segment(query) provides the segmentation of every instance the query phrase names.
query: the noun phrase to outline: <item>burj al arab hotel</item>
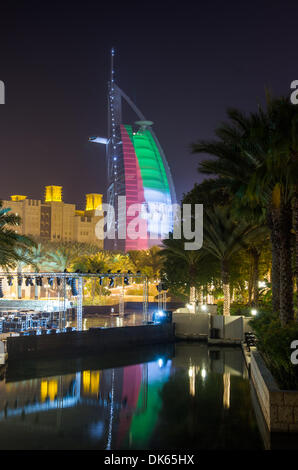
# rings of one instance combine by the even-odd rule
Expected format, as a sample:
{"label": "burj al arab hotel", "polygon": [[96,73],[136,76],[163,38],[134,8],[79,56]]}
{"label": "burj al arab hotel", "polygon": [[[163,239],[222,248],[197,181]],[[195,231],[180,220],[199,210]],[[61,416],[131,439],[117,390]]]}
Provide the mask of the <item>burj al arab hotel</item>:
{"label": "burj al arab hotel", "polygon": [[[108,183],[107,194],[107,203],[114,208],[115,239],[108,244],[110,248],[123,251],[147,249],[154,245],[158,245],[173,230],[173,213],[172,208],[176,201],[175,190],[170,170],[165,156],[152,128],[153,122],[147,120],[133,102],[118,86],[115,81],[114,60],[115,50],[111,50],[111,76],[108,85],[108,138],[90,137],[89,141],[106,145],[106,158]],[[139,235],[131,234],[130,228],[136,215],[135,207],[141,208],[138,215],[141,221],[142,229]],[[136,122],[127,124],[123,115],[123,101],[127,104],[136,116]],[[121,204],[124,204],[124,212],[119,210]]]}

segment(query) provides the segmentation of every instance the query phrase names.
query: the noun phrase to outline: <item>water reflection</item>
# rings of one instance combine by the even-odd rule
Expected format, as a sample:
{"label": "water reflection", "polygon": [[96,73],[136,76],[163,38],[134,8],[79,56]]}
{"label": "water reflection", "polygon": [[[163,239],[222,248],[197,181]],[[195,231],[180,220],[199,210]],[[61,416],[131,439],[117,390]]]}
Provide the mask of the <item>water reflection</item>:
{"label": "water reflection", "polygon": [[62,375],[55,375],[55,363],[52,376],[9,382],[4,380],[0,382],[0,449],[30,448],[35,449],[128,449],[239,448],[262,448],[251,402],[247,374],[241,351],[236,349],[209,348],[201,344],[177,343],[174,355],[158,357],[152,353],[152,361],[117,368],[81,370]]}

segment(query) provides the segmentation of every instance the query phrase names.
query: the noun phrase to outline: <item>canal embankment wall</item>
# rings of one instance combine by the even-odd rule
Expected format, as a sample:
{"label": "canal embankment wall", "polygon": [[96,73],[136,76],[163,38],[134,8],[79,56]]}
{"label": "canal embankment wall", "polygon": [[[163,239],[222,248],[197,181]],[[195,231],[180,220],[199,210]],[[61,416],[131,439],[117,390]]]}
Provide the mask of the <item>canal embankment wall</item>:
{"label": "canal embankment wall", "polygon": [[250,370],[251,378],[267,427],[270,432],[298,432],[298,391],[285,390],[281,390],[266,365],[260,353],[252,350],[251,355]]}
{"label": "canal embankment wall", "polygon": [[115,352],[139,347],[147,345],[171,343],[175,341],[175,325],[171,323],[163,323],[165,324],[132,326],[113,328],[91,328],[85,331],[77,331],[53,334],[12,337],[7,338],[7,343],[8,361],[11,361],[26,357],[55,357],[90,354],[111,351]]}

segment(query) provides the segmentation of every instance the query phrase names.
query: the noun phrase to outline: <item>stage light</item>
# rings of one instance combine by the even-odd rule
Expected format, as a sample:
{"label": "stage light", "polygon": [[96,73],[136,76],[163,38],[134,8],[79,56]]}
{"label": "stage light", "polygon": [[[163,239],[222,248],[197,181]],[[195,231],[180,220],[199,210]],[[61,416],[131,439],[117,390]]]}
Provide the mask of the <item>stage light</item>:
{"label": "stage light", "polygon": [[33,286],[33,279],[29,276],[27,276],[25,280],[25,285],[28,286]]}
{"label": "stage light", "polygon": [[77,296],[78,294],[76,287],[76,280],[74,277],[71,281],[71,290],[72,296]]}
{"label": "stage light", "polygon": [[61,285],[61,278],[58,277],[56,278],[57,286],[59,286]]}
{"label": "stage light", "polygon": [[18,286],[22,286],[22,280],[23,282],[22,276],[18,276]]}
{"label": "stage light", "polygon": [[42,287],[42,277],[40,276],[38,277],[36,277],[35,281],[36,285]]}
{"label": "stage light", "polygon": [[127,276],[125,276],[124,279],[124,283],[125,285],[129,285],[129,280]]}
{"label": "stage light", "polygon": [[53,287],[54,278],[52,277],[48,277],[48,283],[50,287]]}
{"label": "stage light", "polygon": [[114,286],[114,278],[108,278],[110,279],[109,288],[115,287]]}
{"label": "stage light", "polygon": [[152,318],[153,322],[157,324],[164,323],[171,323],[172,321],[172,312],[170,311],[162,310],[158,310],[153,313]]}
{"label": "stage light", "polygon": [[13,276],[9,276],[8,275],[7,280],[9,286],[13,286]]}

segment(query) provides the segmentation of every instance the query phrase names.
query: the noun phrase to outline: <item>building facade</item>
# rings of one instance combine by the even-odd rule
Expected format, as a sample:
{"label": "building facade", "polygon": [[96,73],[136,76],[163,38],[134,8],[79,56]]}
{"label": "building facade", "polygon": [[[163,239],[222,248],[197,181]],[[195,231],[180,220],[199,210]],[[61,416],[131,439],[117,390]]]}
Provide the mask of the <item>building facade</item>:
{"label": "building facade", "polygon": [[[114,61],[114,49],[112,49],[111,62],[111,76],[108,88],[108,138],[94,137],[89,138],[91,142],[103,144],[106,146],[108,187],[107,192],[107,204],[114,209],[115,218],[107,216],[107,233],[111,224],[115,225],[115,237],[111,242],[109,248],[119,249],[124,251],[146,249],[158,244],[173,230],[173,206],[176,202],[175,189],[169,166],[161,146],[152,128],[153,122],[147,120],[134,103],[115,82]],[[134,123],[125,124],[126,119],[122,112],[123,102],[134,113],[137,119]],[[136,217],[140,218],[139,229],[136,236],[130,230]],[[125,196],[125,219],[122,204]]]}
{"label": "building facade", "polygon": [[103,231],[102,194],[93,193],[86,195],[86,205],[85,210],[77,210],[75,204],[71,204],[63,202],[62,193],[62,186],[56,186],[52,185],[45,188],[45,196],[44,201],[27,198],[27,196],[21,195],[12,195],[9,201],[3,200],[3,207],[10,208],[12,212],[21,217],[21,223],[16,229],[17,233],[55,242],[63,241],[69,242],[74,241],[98,245],[99,248],[103,248]]}

